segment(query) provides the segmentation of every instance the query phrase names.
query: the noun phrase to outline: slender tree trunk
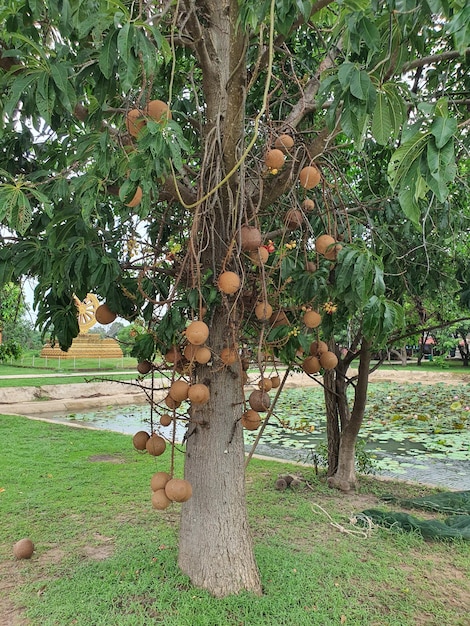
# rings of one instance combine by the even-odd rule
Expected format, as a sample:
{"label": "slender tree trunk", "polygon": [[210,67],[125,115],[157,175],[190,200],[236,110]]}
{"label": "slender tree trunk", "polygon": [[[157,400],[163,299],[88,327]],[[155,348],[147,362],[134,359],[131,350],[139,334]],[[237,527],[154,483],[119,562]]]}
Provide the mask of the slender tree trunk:
{"label": "slender tree trunk", "polygon": [[[348,492],[356,488],[355,455],[355,446],[357,438],[363,419],[366,404],[370,362],[371,358],[370,345],[367,341],[363,340],[360,355],[358,378],[356,387],[353,407],[349,421],[342,430],[340,440],[338,466],[335,474],[328,478],[328,485],[345,492]],[[346,394],[346,387],[345,385],[342,393]]]}
{"label": "slender tree trunk", "polygon": [[335,386],[335,370],[326,370],[323,377],[324,387],[324,395],[326,411],[326,422],[328,453],[327,461],[328,465],[327,475],[330,476],[334,475],[338,467],[340,438],[340,427]]}

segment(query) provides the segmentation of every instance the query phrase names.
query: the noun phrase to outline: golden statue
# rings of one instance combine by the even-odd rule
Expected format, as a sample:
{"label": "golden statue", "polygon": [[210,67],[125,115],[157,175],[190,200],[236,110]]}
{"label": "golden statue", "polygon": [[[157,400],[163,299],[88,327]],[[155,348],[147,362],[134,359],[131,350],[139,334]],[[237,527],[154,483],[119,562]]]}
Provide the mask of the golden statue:
{"label": "golden statue", "polygon": [[96,333],[88,334],[88,331],[97,323],[95,313],[99,305],[98,299],[93,293],[88,293],[82,301],[74,295],[74,299],[77,309],[77,313],[80,332],[78,336],[74,339],[71,346],[67,352],[61,350],[59,346],[53,346],[46,344],[39,355],[42,357],[63,358],[67,359],[74,358],[122,358],[123,354],[118,342],[114,339],[109,337],[102,338]]}

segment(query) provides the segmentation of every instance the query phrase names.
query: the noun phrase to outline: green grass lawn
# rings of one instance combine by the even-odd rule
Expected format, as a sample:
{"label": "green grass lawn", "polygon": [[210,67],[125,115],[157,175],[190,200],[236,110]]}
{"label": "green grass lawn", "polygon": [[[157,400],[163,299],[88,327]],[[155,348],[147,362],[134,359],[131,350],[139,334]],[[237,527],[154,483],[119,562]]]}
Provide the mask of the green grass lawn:
{"label": "green grass lawn", "polygon": [[[168,454],[157,459],[133,451],[131,437],[103,431],[89,431],[10,416],[0,416],[0,517],[0,624],[5,613],[29,619],[29,625],[130,626],[161,624],[168,626],[325,626],[344,624],[351,626],[410,626],[423,625],[467,626],[470,597],[470,542],[426,543],[419,535],[374,528],[369,537],[360,536],[348,518],[366,508],[390,508],[378,499],[387,492],[400,497],[421,497],[433,491],[425,487],[362,478],[360,492],[349,497],[328,489],[312,469],[253,459],[247,470],[247,500],[264,593],[260,598],[246,593],[224,599],[213,599],[208,593],[194,588],[177,567],[178,504],[160,513],[151,508],[149,481],[154,471],[169,470]],[[12,555],[13,543],[28,535],[37,546],[31,561],[16,561]],[[297,490],[276,491],[274,483],[279,473],[300,472],[304,480]],[[177,455],[177,475],[182,475],[182,455]]]}

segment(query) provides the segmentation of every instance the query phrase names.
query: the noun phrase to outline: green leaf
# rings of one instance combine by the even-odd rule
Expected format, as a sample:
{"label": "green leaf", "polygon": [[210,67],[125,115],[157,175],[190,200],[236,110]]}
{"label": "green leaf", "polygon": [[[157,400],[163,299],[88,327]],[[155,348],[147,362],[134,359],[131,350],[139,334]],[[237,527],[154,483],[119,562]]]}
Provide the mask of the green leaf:
{"label": "green leaf", "polygon": [[117,38],[118,34],[116,30],[111,30],[107,35],[100,53],[98,61],[99,68],[106,79],[110,79],[113,72],[117,56]]}
{"label": "green leaf", "polygon": [[457,121],[455,118],[445,117],[436,117],[431,126],[431,132],[435,139],[436,145],[438,149],[442,148],[455,134],[457,130]]}
{"label": "green leaf", "polygon": [[51,120],[55,102],[55,91],[51,83],[51,79],[50,74],[44,73],[40,75],[37,86],[36,95],[36,103],[40,114],[48,124],[51,124]]}
{"label": "green leaf", "polygon": [[348,62],[344,62],[339,68],[338,71],[337,76],[342,88],[349,90],[353,75],[359,72],[358,68],[352,63]]}
{"label": "green leaf", "polygon": [[388,100],[385,94],[381,92],[377,93],[377,100],[375,110],[373,114],[371,130],[372,134],[379,145],[386,145],[393,135],[395,130],[392,121],[391,108]]}
{"label": "green leaf", "polygon": [[117,48],[120,56],[126,65],[128,64],[128,60],[132,53],[131,52],[133,44],[134,36],[134,27],[128,22],[122,26],[118,33],[117,40]]}
{"label": "green leaf", "polygon": [[418,132],[399,147],[393,154],[388,166],[388,177],[391,187],[395,190],[405,178],[414,167],[415,169],[427,145],[429,136],[429,132],[423,133]]}

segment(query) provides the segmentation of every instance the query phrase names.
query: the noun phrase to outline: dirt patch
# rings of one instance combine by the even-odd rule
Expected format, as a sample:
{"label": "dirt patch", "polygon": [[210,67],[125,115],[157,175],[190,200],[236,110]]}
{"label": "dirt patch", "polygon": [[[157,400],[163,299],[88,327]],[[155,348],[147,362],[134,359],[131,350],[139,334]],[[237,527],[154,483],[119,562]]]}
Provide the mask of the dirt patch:
{"label": "dirt patch", "polygon": [[21,574],[21,567],[20,562],[12,560],[0,562],[0,626],[27,626],[30,622],[24,617],[22,608],[16,606],[10,595],[23,584],[23,578]]}
{"label": "dirt patch", "polygon": [[120,464],[126,462],[124,458],[120,455],[116,454],[99,454],[88,457],[88,461],[93,462],[106,462]]}

